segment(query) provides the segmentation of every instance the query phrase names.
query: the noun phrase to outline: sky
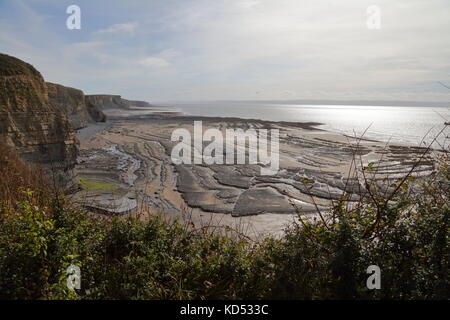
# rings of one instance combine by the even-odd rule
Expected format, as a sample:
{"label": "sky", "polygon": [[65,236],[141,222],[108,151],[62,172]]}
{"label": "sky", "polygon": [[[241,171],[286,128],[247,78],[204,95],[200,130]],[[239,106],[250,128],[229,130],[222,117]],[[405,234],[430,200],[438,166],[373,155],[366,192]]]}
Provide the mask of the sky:
{"label": "sky", "polygon": [[[125,1],[103,0],[0,0],[0,52],[12,55],[31,63],[42,73],[46,80],[81,89],[87,94],[105,93],[122,95],[127,98],[151,101],[228,100],[381,100],[450,101],[450,91],[437,82],[450,83],[450,0],[174,0],[129,0]],[[68,30],[66,8],[71,5],[78,5],[81,10],[81,30]],[[380,9],[380,29],[369,29],[367,23],[373,12],[366,12],[372,4]]]}

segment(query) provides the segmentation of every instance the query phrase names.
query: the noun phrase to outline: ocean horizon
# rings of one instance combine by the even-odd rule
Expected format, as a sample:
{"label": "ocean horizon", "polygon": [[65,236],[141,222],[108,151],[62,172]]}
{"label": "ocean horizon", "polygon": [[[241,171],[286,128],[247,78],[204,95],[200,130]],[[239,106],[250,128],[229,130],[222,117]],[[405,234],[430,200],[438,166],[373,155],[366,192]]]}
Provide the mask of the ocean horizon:
{"label": "ocean horizon", "polygon": [[[177,111],[187,115],[196,116],[223,117],[234,117],[246,119],[256,119],[270,121],[309,122],[316,122],[321,124],[317,128],[352,136],[361,136],[363,133],[365,138],[371,138],[386,142],[393,142],[417,146],[423,145],[422,140],[429,144],[443,128],[445,123],[450,117],[450,110],[443,102],[441,108],[437,102],[435,106],[378,106],[356,105],[324,105],[300,104],[281,102],[276,103],[258,102],[224,101],[222,102],[186,102],[162,103],[162,105],[175,107]],[[445,129],[437,141],[443,145],[448,128]]]}

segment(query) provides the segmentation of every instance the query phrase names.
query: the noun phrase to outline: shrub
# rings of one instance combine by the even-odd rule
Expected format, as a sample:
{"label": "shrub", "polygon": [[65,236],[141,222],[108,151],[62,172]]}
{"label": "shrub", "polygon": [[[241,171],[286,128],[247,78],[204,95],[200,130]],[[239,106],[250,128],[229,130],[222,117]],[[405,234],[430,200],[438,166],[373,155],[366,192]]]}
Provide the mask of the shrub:
{"label": "shrub", "polygon": [[[448,274],[450,260],[449,225],[449,172],[448,159],[444,155],[440,160],[440,168],[423,182],[406,177],[399,182],[408,186],[398,188],[388,197],[373,196],[377,191],[362,197],[357,204],[349,207],[345,193],[327,214],[321,212],[314,220],[298,215],[298,222],[289,227],[282,239],[267,238],[257,242],[215,233],[206,226],[197,231],[185,227],[177,222],[166,222],[162,217],[154,216],[144,222],[136,218],[101,218],[89,214],[74,206],[60,195],[47,191],[43,179],[35,179],[30,168],[22,163],[6,149],[2,149],[0,172],[10,174],[1,182],[0,231],[0,299],[258,299],[262,298],[283,299],[449,299],[450,281]],[[380,266],[382,274],[381,290],[368,290],[366,286],[367,268],[370,264]],[[81,267],[81,289],[75,291],[67,288],[67,267],[72,264]]]}

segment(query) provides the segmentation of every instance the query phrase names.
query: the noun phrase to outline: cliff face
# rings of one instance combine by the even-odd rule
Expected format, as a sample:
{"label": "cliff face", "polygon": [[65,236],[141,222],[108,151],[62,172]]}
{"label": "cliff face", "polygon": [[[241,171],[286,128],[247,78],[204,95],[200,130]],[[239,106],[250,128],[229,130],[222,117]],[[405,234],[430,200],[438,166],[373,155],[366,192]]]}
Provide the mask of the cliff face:
{"label": "cliff face", "polygon": [[86,101],[92,106],[97,108],[101,110],[112,109],[129,109],[131,105],[129,101],[125,99],[122,99],[120,95],[86,95]]}
{"label": "cliff face", "polygon": [[115,109],[130,109],[130,107],[147,107],[152,106],[148,102],[144,101],[136,101],[124,99],[119,95],[106,95],[86,95],[86,104],[96,108],[100,110]]}
{"label": "cliff face", "polygon": [[71,170],[74,166],[77,154],[78,142],[74,134],[73,129],[65,114],[52,104],[48,98],[47,87],[42,76],[33,66],[13,57],[0,53],[0,139],[9,145],[13,146],[23,159],[30,162],[42,164],[47,171],[52,169],[56,184],[66,186],[71,180]]}
{"label": "cliff face", "polygon": [[129,101],[131,106],[140,107],[149,107],[151,106],[148,102],[144,101],[130,101],[132,100]]}
{"label": "cliff face", "polygon": [[87,102],[83,91],[73,88],[67,87],[57,84],[46,82],[49,100],[52,105],[64,113],[65,113],[74,129],[78,129],[86,127],[89,123],[98,122],[104,122],[106,118],[102,111],[88,102]]}

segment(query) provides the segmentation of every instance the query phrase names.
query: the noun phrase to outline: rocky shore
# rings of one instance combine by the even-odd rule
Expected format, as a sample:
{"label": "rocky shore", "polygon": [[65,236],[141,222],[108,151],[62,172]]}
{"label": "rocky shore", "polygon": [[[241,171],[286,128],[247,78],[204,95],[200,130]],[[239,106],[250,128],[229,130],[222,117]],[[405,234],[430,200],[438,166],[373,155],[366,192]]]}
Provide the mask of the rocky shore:
{"label": "rocky shore", "polygon": [[[147,214],[162,214],[170,218],[184,218],[187,214],[196,226],[205,225],[219,227],[228,226],[242,231],[253,237],[266,233],[280,234],[284,226],[294,220],[298,213],[305,215],[314,216],[318,209],[325,210],[335,200],[339,199],[345,190],[351,193],[349,201],[356,200],[365,189],[364,182],[347,177],[356,159],[363,167],[369,165],[378,167],[371,177],[377,184],[386,184],[405,174],[422,155],[424,148],[387,144],[367,139],[358,139],[317,129],[317,123],[300,123],[278,122],[232,118],[193,117],[167,113],[137,114],[133,117],[128,113],[122,117],[117,114],[103,130],[98,130],[82,141],[76,172],[79,177],[92,179],[93,185],[75,196],[91,208],[96,208],[106,214],[129,214],[143,211]],[[253,129],[278,129],[280,133],[280,169],[276,175],[264,176],[260,174],[260,165],[250,164],[234,165],[174,164],[171,159],[171,151],[175,143],[171,141],[171,133],[178,128],[184,128],[193,133],[194,120],[203,122],[204,129],[215,128],[224,131],[228,128]],[[415,170],[417,176],[427,175],[434,170],[433,161],[426,155]]]}
{"label": "rocky shore", "polygon": [[[193,117],[182,115],[175,109],[153,106],[146,102],[125,99],[118,95],[85,95],[81,90],[47,82],[35,68],[27,63],[11,56],[0,53],[0,140],[15,149],[23,160],[42,165],[48,174],[61,188],[74,189],[81,187],[74,195],[75,200],[91,211],[106,215],[140,214],[144,219],[146,215],[161,214],[168,218],[187,218],[197,227],[206,225],[219,228],[226,226],[237,229],[251,236],[267,233],[277,234],[299,214],[315,217],[317,210],[327,210],[334,200],[340,199],[344,191],[348,194],[346,201],[357,201],[367,188],[364,181],[348,174],[355,168],[355,161],[360,170],[365,167],[377,169],[369,174],[372,182],[386,187],[410,171],[411,167],[419,161],[414,171],[416,176],[426,176],[434,170],[434,163],[429,155],[422,157],[425,148],[381,143],[377,141],[357,138],[320,130],[317,123],[279,122],[233,118]],[[175,129],[185,129],[193,135],[194,121],[202,121],[204,130],[215,129],[223,133],[228,129],[254,130],[279,129],[279,170],[274,175],[261,175],[261,164],[174,164],[170,154],[176,143],[170,140]],[[224,144],[242,152],[255,147],[235,146],[234,139]]]}

